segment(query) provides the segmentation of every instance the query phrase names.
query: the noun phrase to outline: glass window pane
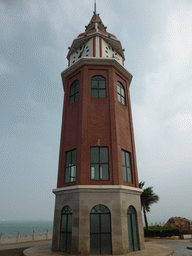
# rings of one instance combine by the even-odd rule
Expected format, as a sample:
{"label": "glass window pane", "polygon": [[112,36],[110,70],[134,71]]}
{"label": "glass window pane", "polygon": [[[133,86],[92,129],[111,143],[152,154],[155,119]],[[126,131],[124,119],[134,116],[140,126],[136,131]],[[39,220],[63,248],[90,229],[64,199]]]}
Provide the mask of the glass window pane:
{"label": "glass window pane", "polygon": [[121,90],[119,85],[117,85],[117,91],[120,95],[120,90]]}
{"label": "glass window pane", "polygon": [[129,183],[132,183],[132,177],[131,168],[127,168],[127,172],[128,180]]}
{"label": "glass window pane", "polygon": [[132,220],[133,234],[134,247],[134,251],[135,251],[139,250],[138,235],[137,225],[136,214],[135,214],[133,215],[132,216]]}
{"label": "glass window pane", "polygon": [[126,166],[128,167],[132,166],[130,164],[130,153],[126,152]]}
{"label": "glass window pane", "polygon": [[106,97],[106,90],[102,89],[100,89],[99,92],[99,97],[102,98]]}
{"label": "glass window pane", "polygon": [[100,164],[100,180],[109,180],[109,177],[108,164]]}
{"label": "glass window pane", "polygon": [[75,86],[71,86],[70,92],[70,96],[74,95],[75,91]]}
{"label": "glass window pane", "polygon": [[128,227],[128,232],[129,246],[129,252],[133,252],[133,239],[132,234],[131,219],[131,215],[127,215]]}
{"label": "glass window pane", "polygon": [[71,152],[67,152],[66,155],[66,167],[69,167],[71,162]]}
{"label": "glass window pane", "polygon": [[79,98],[79,93],[76,93],[74,96],[74,101],[76,102]]}
{"label": "glass window pane", "polygon": [[99,148],[97,147],[92,147],[91,150],[91,163],[99,163]]}
{"label": "glass window pane", "polygon": [[123,179],[126,183],[128,181],[127,178],[126,168],[127,167],[123,166]]}
{"label": "glass window pane", "polygon": [[72,234],[71,233],[67,233],[67,246],[66,251],[67,253],[71,253],[71,248]]}
{"label": "glass window pane", "polygon": [[91,88],[98,88],[98,81],[92,80],[91,83]]}
{"label": "glass window pane", "polygon": [[135,211],[133,207],[131,205],[128,209],[127,214],[135,214]]}
{"label": "glass window pane", "polygon": [[60,236],[60,251],[62,252],[66,252],[66,233],[61,233]]}
{"label": "glass window pane", "polygon": [[118,101],[121,102],[121,97],[118,93]]}
{"label": "glass window pane", "polygon": [[91,164],[91,179],[94,180],[99,180],[99,164]]}
{"label": "glass window pane", "polygon": [[68,219],[67,228],[67,232],[72,232],[72,214],[68,214]]}
{"label": "glass window pane", "polygon": [[110,233],[110,214],[101,214],[101,233]]}
{"label": "glass window pane", "polygon": [[71,169],[71,180],[69,181],[74,182],[76,179],[76,166],[72,166]]}
{"label": "glass window pane", "polygon": [[101,146],[100,151],[100,163],[108,163],[108,148],[102,148]]}
{"label": "glass window pane", "polygon": [[99,93],[98,89],[91,89],[91,97],[99,97]]}
{"label": "glass window pane", "polygon": [[125,96],[124,89],[122,86],[121,91],[121,96],[125,97],[123,96]]}
{"label": "glass window pane", "polygon": [[76,93],[79,92],[79,83],[77,84],[75,89]]}
{"label": "glass window pane", "polygon": [[111,247],[112,249],[111,242],[111,234],[101,234],[101,254],[111,254],[112,252]]}
{"label": "glass window pane", "polygon": [[99,81],[99,88],[105,88],[105,81]]}
{"label": "glass window pane", "polygon": [[72,159],[71,164],[74,165],[76,164],[76,150],[74,150],[70,153],[72,154]]}
{"label": "glass window pane", "polygon": [[122,150],[122,165],[125,166],[126,165],[125,156],[125,151]]}
{"label": "glass window pane", "polygon": [[90,237],[90,253],[94,255],[94,254],[96,255],[100,254],[100,241],[99,237],[100,238],[99,234],[91,234]]}
{"label": "glass window pane", "polygon": [[61,223],[61,232],[66,232],[67,219],[67,215],[62,215],[61,218],[62,218]]}
{"label": "glass window pane", "polygon": [[122,96],[122,104],[125,105],[125,100]]}
{"label": "glass window pane", "polygon": [[91,214],[90,216],[91,220],[90,218],[91,222],[90,224],[91,228],[90,226],[91,230],[90,228],[91,231],[89,232],[94,233],[99,233],[100,232],[99,229],[99,214]]}
{"label": "glass window pane", "polygon": [[70,104],[74,103],[75,97],[73,96],[71,97],[70,98]]}
{"label": "glass window pane", "polygon": [[71,182],[70,181],[70,168],[71,167],[65,169],[65,183]]}

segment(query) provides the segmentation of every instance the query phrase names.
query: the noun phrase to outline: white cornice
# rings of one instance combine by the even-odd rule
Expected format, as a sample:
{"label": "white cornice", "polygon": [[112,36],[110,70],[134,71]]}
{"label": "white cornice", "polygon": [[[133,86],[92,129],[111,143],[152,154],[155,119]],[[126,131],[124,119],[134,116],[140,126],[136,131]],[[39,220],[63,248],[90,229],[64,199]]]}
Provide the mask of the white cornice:
{"label": "white cornice", "polygon": [[84,57],[80,59],[77,62],[70,66],[61,73],[64,89],[65,87],[65,78],[79,68],[84,65],[92,65],[90,66],[97,65],[108,66],[112,66],[118,71],[131,83],[132,77],[132,76],[118,61],[114,58],[106,58],[102,57],[98,58],[94,57]]}
{"label": "white cornice", "polygon": [[99,191],[114,192],[118,190],[121,191],[133,193],[137,193],[141,194],[143,191],[142,189],[133,187],[126,186],[120,185],[75,185],[77,186],[72,186],[55,189],[54,189],[51,191],[55,194],[57,194],[65,192],[72,192],[75,190],[82,190],[86,192],[95,191],[95,192]]}

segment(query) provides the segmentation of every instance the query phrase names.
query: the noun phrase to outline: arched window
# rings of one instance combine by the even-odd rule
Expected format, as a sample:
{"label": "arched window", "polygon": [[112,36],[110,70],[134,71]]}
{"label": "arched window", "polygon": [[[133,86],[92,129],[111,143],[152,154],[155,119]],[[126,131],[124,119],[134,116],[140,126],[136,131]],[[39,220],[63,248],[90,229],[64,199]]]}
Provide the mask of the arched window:
{"label": "arched window", "polygon": [[108,147],[91,147],[90,152],[91,171],[91,180],[109,180],[109,166]]}
{"label": "arched window", "polygon": [[91,83],[91,97],[102,97],[100,98],[106,97],[106,81],[104,77],[100,76],[94,76],[93,78],[92,76]]}
{"label": "arched window", "polygon": [[119,82],[117,82],[117,89],[118,101],[122,103],[124,105],[126,105],[125,97],[125,93],[124,86]]}
{"label": "arched window", "polygon": [[133,182],[132,175],[131,160],[131,156],[130,152],[129,152],[122,150],[122,162],[123,176],[123,180],[126,182],[131,183]]}
{"label": "arched window", "polygon": [[77,101],[79,97],[79,80],[77,80],[73,82],[70,88],[70,104],[71,104]]}
{"label": "arched window", "polygon": [[61,221],[60,238],[60,251],[66,253],[71,253],[71,249],[72,231],[72,211],[70,207],[69,206],[65,206],[62,211],[61,216]]}
{"label": "arched window", "polygon": [[90,253],[93,254],[111,254],[112,252],[111,231],[111,215],[109,210],[106,206],[102,205],[97,205],[92,208],[92,209],[90,213]]}
{"label": "arched window", "polygon": [[129,252],[131,252],[139,250],[139,245],[138,232],[137,219],[137,215],[134,207],[133,206],[129,206],[128,211],[127,209],[127,214],[128,230],[129,247]]}
{"label": "arched window", "polygon": [[76,181],[76,149],[66,152],[65,165],[65,183],[74,182]]}

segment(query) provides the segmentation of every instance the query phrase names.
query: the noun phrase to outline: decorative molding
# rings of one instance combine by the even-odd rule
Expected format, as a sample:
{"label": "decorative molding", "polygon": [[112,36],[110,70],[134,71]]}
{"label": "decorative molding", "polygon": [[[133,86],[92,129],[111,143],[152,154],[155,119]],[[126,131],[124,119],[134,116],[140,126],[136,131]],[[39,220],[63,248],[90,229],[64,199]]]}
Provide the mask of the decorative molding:
{"label": "decorative molding", "polygon": [[76,190],[82,190],[85,192],[91,192],[95,191],[98,192],[102,191],[101,192],[105,190],[106,193],[107,191],[114,192],[112,191],[117,192],[117,190],[124,192],[135,193],[141,194],[143,191],[142,189],[133,187],[130,187],[122,185],[76,185],[74,186],[64,187],[62,188],[54,189],[51,191],[55,194],[59,194],[65,192],[72,192]]}
{"label": "decorative molding", "polygon": [[97,65],[108,66],[112,66],[118,71],[131,83],[132,77],[132,76],[117,60],[112,58],[107,58],[101,57],[103,58],[87,57],[83,57],[80,59],[72,65],[70,66],[61,73],[63,84],[64,90],[65,88],[65,78],[79,68],[84,65],[88,65],[93,66]]}

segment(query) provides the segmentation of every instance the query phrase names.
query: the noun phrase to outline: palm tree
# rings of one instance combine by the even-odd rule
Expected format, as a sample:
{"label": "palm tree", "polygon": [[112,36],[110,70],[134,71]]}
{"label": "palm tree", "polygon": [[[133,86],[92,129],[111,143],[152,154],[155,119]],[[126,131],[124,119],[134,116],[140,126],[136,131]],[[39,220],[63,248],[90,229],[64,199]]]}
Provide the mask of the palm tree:
{"label": "palm tree", "polygon": [[150,212],[150,207],[153,203],[157,203],[159,200],[159,196],[154,193],[153,191],[153,187],[150,187],[143,189],[145,182],[140,182],[139,185],[140,188],[144,190],[143,191],[141,195],[141,204],[143,211],[145,223],[146,229],[148,229],[148,223],[147,219],[146,212]]}

